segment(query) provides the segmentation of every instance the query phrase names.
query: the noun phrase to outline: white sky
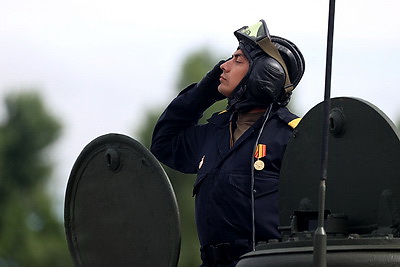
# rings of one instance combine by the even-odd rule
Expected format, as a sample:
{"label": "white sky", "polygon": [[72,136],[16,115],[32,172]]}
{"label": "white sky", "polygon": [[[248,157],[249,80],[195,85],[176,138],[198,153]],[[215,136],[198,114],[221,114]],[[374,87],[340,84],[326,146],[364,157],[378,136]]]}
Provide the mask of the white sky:
{"label": "white sky", "polygon": [[[10,90],[34,87],[40,89],[47,104],[64,125],[64,133],[56,149],[56,169],[54,191],[62,202],[69,173],[77,157],[86,144],[98,136],[106,133],[115,132],[127,134],[135,138],[135,132],[141,125],[147,111],[157,107],[164,107],[175,95],[174,84],[181,61],[189,53],[206,45],[215,50],[215,54],[225,58],[233,52],[237,45],[233,31],[245,25],[250,25],[262,18],[266,20],[271,34],[284,37],[294,42],[302,51],[306,61],[306,72],[294,95],[299,115],[303,115],[314,106],[323,100],[328,14],[328,0],[233,1],[221,0],[181,1],[69,0],[0,0],[0,97]],[[332,96],[353,96],[365,99],[380,108],[396,123],[400,118],[398,77],[400,73],[399,61],[400,57],[400,19],[398,15],[400,4],[398,0],[365,1],[359,0],[337,0],[336,7],[332,78]]]}

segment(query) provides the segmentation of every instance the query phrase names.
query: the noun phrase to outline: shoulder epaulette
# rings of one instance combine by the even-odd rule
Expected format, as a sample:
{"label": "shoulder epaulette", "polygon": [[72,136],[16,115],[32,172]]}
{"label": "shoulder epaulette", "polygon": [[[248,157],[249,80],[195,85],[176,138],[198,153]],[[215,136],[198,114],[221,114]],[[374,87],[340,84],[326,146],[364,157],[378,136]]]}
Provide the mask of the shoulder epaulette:
{"label": "shoulder epaulette", "polygon": [[297,118],[292,120],[287,124],[294,129],[295,128],[296,128],[299,123],[301,119],[302,118]]}

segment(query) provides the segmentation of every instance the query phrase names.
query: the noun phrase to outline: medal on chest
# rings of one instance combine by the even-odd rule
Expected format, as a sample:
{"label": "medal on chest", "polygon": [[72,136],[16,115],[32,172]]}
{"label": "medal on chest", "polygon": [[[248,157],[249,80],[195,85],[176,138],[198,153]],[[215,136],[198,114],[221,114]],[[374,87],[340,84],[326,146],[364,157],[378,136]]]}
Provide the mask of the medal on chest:
{"label": "medal on chest", "polygon": [[257,159],[254,163],[254,168],[259,171],[263,170],[265,166],[265,163],[260,159],[264,157],[265,157],[267,152],[266,145],[264,144],[257,144],[257,145],[254,157]]}

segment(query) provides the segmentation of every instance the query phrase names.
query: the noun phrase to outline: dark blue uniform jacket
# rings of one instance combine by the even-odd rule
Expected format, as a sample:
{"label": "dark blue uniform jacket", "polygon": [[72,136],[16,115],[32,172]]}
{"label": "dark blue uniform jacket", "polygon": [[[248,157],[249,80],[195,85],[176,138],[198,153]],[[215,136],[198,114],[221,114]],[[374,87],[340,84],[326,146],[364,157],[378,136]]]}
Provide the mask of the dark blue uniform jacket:
{"label": "dark blue uniform jacket", "polygon": [[[185,173],[197,173],[197,178],[194,185],[196,216],[196,222],[201,245],[209,245],[238,240],[251,240],[252,236],[251,173],[253,167],[251,163],[258,133],[262,125],[263,117],[251,127],[230,148],[230,120],[233,113],[229,111],[214,114],[209,120],[207,124],[199,125],[198,121],[205,109],[209,107],[213,102],[193,84],[180,93],[171,103],[161,116],[154,129],[151,151],[161,162],[172,168]],[[258,143],[266,145],[266,157],[262,158],[266,167],[260,171],[255,170],[255,220],[256,238],[259,242],[281,237],[277,229],[278,223],[278,205],[277,201],[279,173],[285,148],[293,129],[289,124],[299,117],[289,112],[285,107],[274,107]]]}

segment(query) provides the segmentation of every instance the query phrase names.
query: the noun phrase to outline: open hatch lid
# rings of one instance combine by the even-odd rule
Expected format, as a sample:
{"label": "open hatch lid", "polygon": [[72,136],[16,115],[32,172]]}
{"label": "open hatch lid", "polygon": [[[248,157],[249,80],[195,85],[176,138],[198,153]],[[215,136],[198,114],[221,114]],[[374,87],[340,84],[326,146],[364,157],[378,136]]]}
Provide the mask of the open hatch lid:
{"label": "open hatch lid", "polygon": [[169,180],[161,165],[147,149],[138,142],[128,136],[117,134],[108,134],[97,138],[85,147],[75,162],[70,175],[66,191],[64,217],[65,215],[65,227],[69,249],[76,266],[94,267],[103,266],[176,266],[179,258],[180,245],[179,212],[174,192]]}

